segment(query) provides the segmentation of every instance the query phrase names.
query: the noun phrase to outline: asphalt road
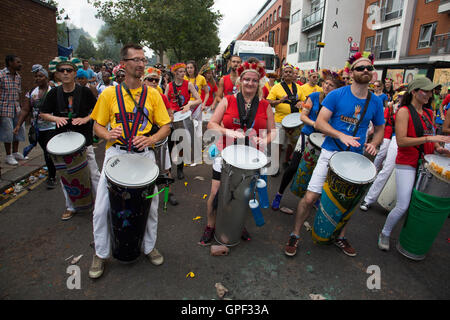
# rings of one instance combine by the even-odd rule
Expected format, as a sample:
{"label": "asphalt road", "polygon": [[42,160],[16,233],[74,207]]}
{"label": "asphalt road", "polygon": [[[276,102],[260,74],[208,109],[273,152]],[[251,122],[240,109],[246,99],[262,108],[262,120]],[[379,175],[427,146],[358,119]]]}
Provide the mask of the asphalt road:
{"label": "asphalt road", "polygon": [[[232,248],[229,256],[211,257],[209,248],[197,245],[206,222],[206,199],[202,198],[210,192],[211,167],[207,165],[185,168],[186,182],[178,181],[171,187],[181,204],[164,212],[160,209],[157,246],[166,259],[162,266],[155,267],[142,255],[135,264],[124,265],[113,259],[107,261],[104,275],[98,280],[89,279],[88,272],[94,252],[90,245],[93,240],[91,214],[79,214],[69,221],[63,222],[60,217],[64,209],[64,200],[61,189],[47,190],[43,183],[0,212],[0,299],[62,299],[177,300],[205,300],[218,299],[215,284],[221,282],[229,291],[225,297],[235,300],[310,300],[310,294],[319,294],[330,300],[355,299],[407,300],[430,299],[446,300],[450,298],[450,218],[446,221],[425,260],[418,262],[411,261],[399,254],[395,248],[402,224],[396,226],[391,239],[391,252],[381,252],[377,246],[377,237],[385,221],[386,213],[381,207],[375,206],[367,213],[358,210],[351,219],[347,237],[359,254],[353,258],[345,255],[335,246],[314,244],[309,233],[304,228],[297,255],[292,258],[284,255],[284,247],[292,228],[294,217],[267,209],[263,210],[266,223],[263,227],[257,227],[249,215],[246,225],[253,239]],[[81,273],[81,288],[70,290],[67,286],[69,257],[83,255],[78,263]],[[372,274],[367,272],[370,266],[379,266],[381,289],[369,289],[367,283]],[[287,190],[281,204],[295,209],[298,199]],[[281,180],[281,175],[276,178],[269,177],[269,196],[271,201]],[[104,145],[96,147],[97,160],[101,168],[104,152]],[[205,181],[193,179],[201,175]],[[314,216],[307,219],[312,226]],[[196,276],[186,277],[191,272]],[[202,219],[192,220],[199,215]]]}

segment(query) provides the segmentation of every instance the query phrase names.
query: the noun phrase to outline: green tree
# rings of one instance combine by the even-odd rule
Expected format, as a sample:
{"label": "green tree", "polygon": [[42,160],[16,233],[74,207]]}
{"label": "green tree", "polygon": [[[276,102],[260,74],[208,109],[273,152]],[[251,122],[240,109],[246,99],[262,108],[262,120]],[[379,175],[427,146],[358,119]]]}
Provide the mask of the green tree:
{"label": "green tree", "polygon": [[111,59],[118,62],[120,59],[120,51],[122,44],[118,42],[112,33],[108,24],[102,26],[97,35],[97,45],[98,43],[97,58],[100,60]]}
{"label": "green tree", "polygon": [[81,35],[79,39],[78,47],[76,50],[75,54],[78,58],[87,59],[96,58],[97,54],[97,51],[91,39],[90,39],[83,35]]}
{"label": "green tree", "polygon": [[221,13],[211,10],[215,0],[179,0],[175,1],[163,0],[87,0],[97,8],[97,16],[109,24],[111,31],[119,42],[124,43],[133,42],[152,48],[160,57],[165,52],[171,51],[175,60],[181,61],[192,59],[199,62],[220,52],[220,41],[218,37],[218,24],[222,17]]}

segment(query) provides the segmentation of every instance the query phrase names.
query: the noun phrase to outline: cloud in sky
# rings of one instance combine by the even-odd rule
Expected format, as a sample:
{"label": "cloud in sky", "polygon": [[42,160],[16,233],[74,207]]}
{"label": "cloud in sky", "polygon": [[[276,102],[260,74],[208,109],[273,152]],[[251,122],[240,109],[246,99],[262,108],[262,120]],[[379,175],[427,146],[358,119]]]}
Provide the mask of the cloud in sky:
{"label": "cloud in sky", "polygon": [[[219,37],[221,41],[221,51],[223,52],[230,42],[236,38],[242,29],[257,13],[267,0],[215,0],[214,10],[221,12],[223,16],[219,28]],[[72,24],[83,29],[95,38],[103,23],[101,19],[95,18],[96,13],[96,9],[85,0],[58,0],[59,7],[65,9],[65,15],[68,14]]]}

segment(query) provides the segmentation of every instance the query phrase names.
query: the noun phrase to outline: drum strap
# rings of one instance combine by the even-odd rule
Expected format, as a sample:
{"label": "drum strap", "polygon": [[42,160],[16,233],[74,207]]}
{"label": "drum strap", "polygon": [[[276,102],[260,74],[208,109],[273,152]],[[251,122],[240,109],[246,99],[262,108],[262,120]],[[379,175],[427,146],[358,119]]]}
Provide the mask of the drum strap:
{"label": "drum strap", "polygon": [[[363,111],[360,118],[357,123],[355,127],[355,129],[352,136],[355,137],[364,118],[368,108],[372,95],[373,94],[369,91],[368,90],[368,94]],[[337,139],[333,138],[332,139],[341,151],[344,151],[342,148],[336,140]],[[350,146],[345,150],[346,151],[348,151],[350,150]]]}
{"label": "drum strap", "polygon": [[[424,134],[424,129],[422,123],[420,119],[420,116],[416,110],[412,105],[408,105],[409,112],[413,123],[416,135],[416,137],[422,137]],[[419,150],[419,159],[423,158],[424,152],[424,145],[422,144],[418,146],[415,147]],[[423,113],[427,113],[426,109],[424,107],[423,112]],[[432,119],[432,115],[431,117],[429,113],[430,119]],[[430,130],[433,128],[429,128]]]}
{"label": "drum strap", "polygon": [[290,91],[289,86],[283,81],[282,80],[281,84],[283,88],[288,96],[288,101],[290,105],[291,109],[291,113],[299,112],[299,110],[296,106],[297,102],[298,102],[297,97],[297,88],[296,83],[293,82],[292,85],[292,93],[291,90]]}
{"label": "drum strap", "polygon": [[[148,91],[146,86],[142,86],[142,92],[140,98],[139,104],[137,104],[128,88],[123,84],[116,86],[116,92],[120,116],[123,124],[125,138],[124,140],[121,136],[118,140],[123,144],[127,146],[127,150],[131,152],[132,146],[132,140],[134,136],[136,136],[141,121],[144,116],[148,118],[143,111],[145,104],[147,96],[147,91]],[[131,130],[128,123],[128,113],[127,115],[124,99],[122,92],[122,86],[123,86],[135,104],[137,108],[137,112],[134,117]]]}

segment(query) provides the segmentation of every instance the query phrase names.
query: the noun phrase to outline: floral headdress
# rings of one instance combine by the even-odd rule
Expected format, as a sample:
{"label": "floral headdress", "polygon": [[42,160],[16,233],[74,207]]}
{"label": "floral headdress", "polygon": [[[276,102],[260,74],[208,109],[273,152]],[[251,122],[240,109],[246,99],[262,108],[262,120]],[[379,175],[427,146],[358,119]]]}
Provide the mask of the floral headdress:
{"label": "floral headdress", "polygon": [[352,70],[355,64],[360,61],[366,61],[373,65],[374,63],[374,55],[371,53],[366,51],[362,53],[360,52],[355,53],[353,56],[351,56],[347,62],[345,67],[349,69],[350,70]]}
{"label": "floral headdress", "polygon": [[186,64],[182,63],[177,63],[171,67],[171,72],[173,73],[177,72],[175,71],[181,68],[186,68]]}
{"label": "floral headdress", "polygon": [[264,77],[265,75],[265,70],[264,66],[260,63],[250,63],[246,61],[242,64],[240,66],[237,70],[239,77],[242,77],[242,75],[248,72],[254,72],[258,74],[259,78],[260,79]]}

